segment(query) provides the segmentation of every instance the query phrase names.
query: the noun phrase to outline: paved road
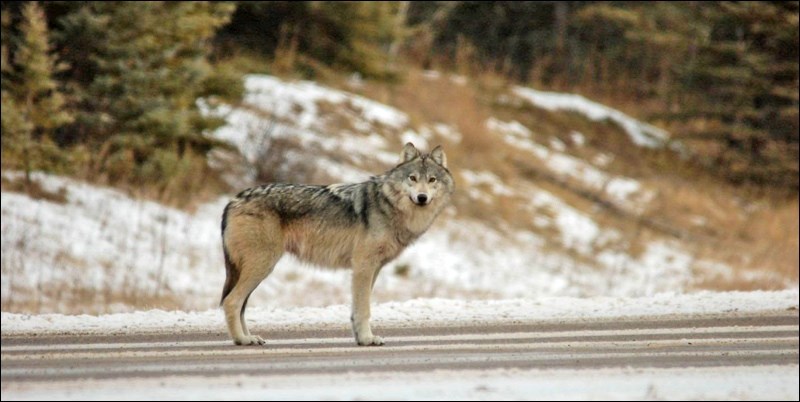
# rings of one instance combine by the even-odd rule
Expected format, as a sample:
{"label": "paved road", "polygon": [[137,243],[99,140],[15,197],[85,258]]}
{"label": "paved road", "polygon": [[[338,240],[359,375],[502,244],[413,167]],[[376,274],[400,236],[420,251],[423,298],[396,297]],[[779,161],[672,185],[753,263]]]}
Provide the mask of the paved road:
{"label": "paved road", "polygon": [[794,310],[766,316],[739,316],[735,315],[680,317],[641,320],[597,320],[584,322],[534,323],[515,325],[405,328],[375,328],[388,341],[384,347],[356,347],[347,331],[341,330],[317,330],[267,333],[256,326],[253,331],[273,340],[265,347],[234,347],[223,333],[151,334],[107,336],[18,336],[2,338],[2,386],[86,379],[155,378],[166,376],[209,376],[257,373],[261,375],[316,374],[369,371],[416,372],[440,369],[457,370],[477,370],[498,368],[543,369],[582,369],[614,367],[645,368],[786,365],[798,365],[798,311]]}

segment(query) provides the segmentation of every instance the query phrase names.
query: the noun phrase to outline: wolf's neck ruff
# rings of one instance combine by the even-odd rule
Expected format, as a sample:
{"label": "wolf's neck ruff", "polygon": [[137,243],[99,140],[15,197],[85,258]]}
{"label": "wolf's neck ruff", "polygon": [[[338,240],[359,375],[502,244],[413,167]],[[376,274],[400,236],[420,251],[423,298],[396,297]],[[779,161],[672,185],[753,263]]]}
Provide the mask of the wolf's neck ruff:
{"label": "wolf's neck ruff", "polygon": [[320,186],[289,184],[269,184],[242,191],[227,205],[223,214],[222,233],[227,276],[221,302],[224,308],[230,334],[236,344],[264,344],[264,339],[249,334],[244,321],[244,311],[250,294],[271,272],[283,253],[288,251],[302,260],[319,266],[335,268],[353,268],[353,329],[358,345],[378,345],[384,343],[379,337],[373,336],[369,324],[369,300],[373,284],[382,266],[393,259],[407,246],[423,234],[447,204],[454,189],[454,181],[448,169],[444,152],[438,147],[429,154],[422,154],[410,143],[403,148],[399,164],[383,174],[361,183]]}

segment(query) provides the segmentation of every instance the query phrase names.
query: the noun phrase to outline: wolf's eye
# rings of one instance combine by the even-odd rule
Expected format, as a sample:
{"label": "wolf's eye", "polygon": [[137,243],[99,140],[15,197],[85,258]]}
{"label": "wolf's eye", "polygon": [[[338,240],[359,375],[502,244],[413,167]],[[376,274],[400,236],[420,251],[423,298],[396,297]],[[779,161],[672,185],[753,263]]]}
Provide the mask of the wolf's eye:
{"label": "wolf's eye", "polygon": [[417,182],[417,177],[414,175],[410,175],[409,178],[409,180],[413,182]]}
{"label": "wolf's eye", "polygon": [[434,177],[430,177],[428,181],[430,183],[434,183],[436,182],[436,178]]}

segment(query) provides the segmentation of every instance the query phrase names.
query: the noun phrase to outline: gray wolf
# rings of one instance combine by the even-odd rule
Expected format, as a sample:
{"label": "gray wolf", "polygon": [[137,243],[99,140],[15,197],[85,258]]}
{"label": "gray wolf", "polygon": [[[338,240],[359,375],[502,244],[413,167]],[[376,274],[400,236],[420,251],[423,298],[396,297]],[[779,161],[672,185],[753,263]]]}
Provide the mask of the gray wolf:
{"label": "gray wolf", "polygon": [[288,184],[268,184],[244,190],[226,205],[222,218],[222,235],[226,275],[221,301],[230,335],[236,345],[264,345],[266,340],[247,331],[244,315],[249,296],[270,273],[285,251],[291,253],[303,261],[324,267],[352,269],[352,329],[357,345],[382,345],[385,341],[373,334],[369,323],[371,292],[381,268],[425,232],[447,204],[455,188],[454,180],[447,167],[446,155],[440,146],[424,155],[408,142],[402,150],[399,164],[383,174],[360,183],[323,186]]}

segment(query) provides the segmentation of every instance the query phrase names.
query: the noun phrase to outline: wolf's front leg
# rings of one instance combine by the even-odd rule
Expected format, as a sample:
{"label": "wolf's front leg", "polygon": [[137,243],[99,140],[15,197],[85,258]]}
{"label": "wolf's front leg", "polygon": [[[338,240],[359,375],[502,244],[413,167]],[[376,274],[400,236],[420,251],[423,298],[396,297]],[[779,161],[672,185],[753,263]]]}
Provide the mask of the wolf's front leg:
{"label": "wolf's front leg", "polygon": [[365,346],[380,346],[384,344],[383,338],[373,335],[369,322],[370,316],[370,300],[373,282],[373,279],[377,274],[378,269],[367,269],[363,266],[356,265],[353,270],[352,283],[352,310],[351,319],[354,336],[358,345]]}

